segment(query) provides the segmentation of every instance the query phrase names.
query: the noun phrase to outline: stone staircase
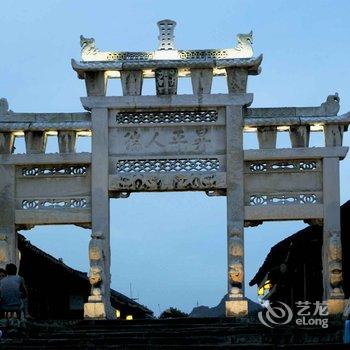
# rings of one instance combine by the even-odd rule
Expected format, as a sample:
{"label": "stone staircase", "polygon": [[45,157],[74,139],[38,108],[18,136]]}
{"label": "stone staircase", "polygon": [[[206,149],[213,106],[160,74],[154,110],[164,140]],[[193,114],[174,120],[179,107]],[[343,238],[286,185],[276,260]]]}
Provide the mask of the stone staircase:
{"label": "stone staircase", "polygon": [[245,319],[204,318],[200,319],[188,318],[186,319],[160,320],[141,320],[127,321],[123,320],[109,321],[100,321],[32,322],[24,324],[18,327],[2,327],[4,334],[0,344],[0,349],[139,349],[257,349],[346,349],[350,347],[342,344],[343,323],[340,319],[331,321],[328,329],[306,327],[288,326],[278,327],[271,329],[264,326],[256,319],[249,318]]}

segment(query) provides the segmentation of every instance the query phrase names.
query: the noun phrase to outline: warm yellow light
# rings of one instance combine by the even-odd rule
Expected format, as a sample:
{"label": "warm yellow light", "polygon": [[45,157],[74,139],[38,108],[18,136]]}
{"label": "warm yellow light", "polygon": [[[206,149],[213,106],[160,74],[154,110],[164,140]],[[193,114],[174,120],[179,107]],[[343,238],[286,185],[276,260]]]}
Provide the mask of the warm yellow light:
{"label": "warm yellow light", "polygon": [[263,295],[264,293],[264,288],[259,288],[258,291],[258,295]]}
{"label": "warm yellow light", "polygon": [[78,131],[77,134],[78,136],[85,137],[90,137],[92,136],[92,132],[90,131]]}
{"label": "warm yellow light", "polygon": [[263,288],[266,289],[271,289],[272,287],[271,281],[269,280],[267,280],[264,285]]}
{"label": "warm yellow light", "polygon": [[126,320],[133,320],[133,316],[131,315],[127,315],[126,318]]}
{"label": "warm yellow light", "polygon": [[313,131],[317,131],[322,132],[324,129],[324,125],[320,123],[315,123],[315,124],[310,126],[310,130]]}
{"label": "warm yellow light", "polygon": [[120,318],[121,314],[120,310],[117,309],[115,310],[116,318]]}
{"label": "warm yellow light", "polygon": [[16,137],[23,137],[24,135],[24,131],[16,131],[12,134]]}

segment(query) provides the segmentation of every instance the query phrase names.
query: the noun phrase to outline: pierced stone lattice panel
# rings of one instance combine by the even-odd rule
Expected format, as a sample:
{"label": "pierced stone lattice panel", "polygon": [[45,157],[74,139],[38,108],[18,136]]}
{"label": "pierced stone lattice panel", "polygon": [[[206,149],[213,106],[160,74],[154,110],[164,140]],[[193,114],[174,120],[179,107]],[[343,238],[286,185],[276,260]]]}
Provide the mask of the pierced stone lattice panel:
{"label": "pierced stone lattice panel", "polygon": [[162,173],[160,174],[146,174],[148,173],[140,174],[129,174],[115,175],[110,177],[110,190],[122,192],[143,191],[174,191],[178,190],[182,191],[189,190],[212,190],[220,188],[225,188],[226,184],[226,174],[217,172],[215,173],[179,173],[170,175]]}
{"label": "pierced stone lattice panel", "polygon": [[207,111],[185,111],[177,112],[173,111],[155,112],[118,112],[116,115],[116,122],[119,124],[134,124],[157,123],[187,123],[210,122],[217,122],[218,118],[218,112],[214,110],[209,110]]}
{"label": "pierced stone lattice panel", "polygon": [[181,59],[220,59],[227,58],[228,56],[228,51],[226,50],[179,50],[179,54]]}
{"label": "pierced stone lattice panel", "polygon": [[304,193],[296,194],[258,194],[250,195],[249,200],[249,205],[253,206],[266,205],[278,205],[299,204],[316,204],[321,202],[321,198],[315,193]]}
{"label": "pierced stone lattice panel", "polygon": [[109,52],[107,56],[107,60],[127,60],[125,61],[132,60],[149,60],[154,58],[154,53],[152,52]]}
{"label": "pierced stone lattice panel", "polygon": [[302,160],[300,161],[259,161],[246,163],[246,166],[248,166],[249,172],[255,173],[264,172],[291,172],[316,171],[321,169],[321,162],[317,160]]}
{"label": "pierced stone lattice panel", "polygon": [[58,209],[75,208],[79,209],[84,208],[89,208],[89,202],[87,198],[70,198],[68,199],[25,199],[21,201],[21,209],[27,210],[44,209]]}
{"label": "pierced stone lattice panel", "polygon": [[73,166],[65,166],[59,167],[55,166],[47,167],[25,167],[21,169],[21,176],[25,177],[48,176],[66,175],[71,176],[79,176],[86,175],[87,171],[87,167],[83,165],[75,165]]}
{"label": "pierced stone lattice panel", "polygon": [[137,173],[160,172],[188,172],[186,171],[193,172],[218,171],[220,166],[219,159],[215,158],[201,158],[196,159],[160,159],[138,160],[119,160],[116,165],[116,173]]}

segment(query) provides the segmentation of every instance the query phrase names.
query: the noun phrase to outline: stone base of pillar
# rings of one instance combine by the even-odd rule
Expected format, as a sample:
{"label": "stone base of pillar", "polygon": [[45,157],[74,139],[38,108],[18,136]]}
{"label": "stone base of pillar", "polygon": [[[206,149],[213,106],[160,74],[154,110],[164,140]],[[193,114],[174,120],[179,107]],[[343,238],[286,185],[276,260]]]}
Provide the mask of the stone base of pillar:
{"label": "stone base of pillar", "polygon": [[237,300],[232,300],[226,301],[225,305],[226,309],[226,317],[243,317],[248,315],[248,300],[246,299],[235,299]]}
{"label": "stone base of pillar", "polygon": [[84,304],[84,318],[87,319],[107,319],[106,309],[104,303],[102,302],[89,302]]}
{"label": "stone base of pillar", "polygon": [[329,315],[331,315],[342,314],[343,313],[347,303],[347,299],[329,299],[327,302],[328,307],[328,311]]}

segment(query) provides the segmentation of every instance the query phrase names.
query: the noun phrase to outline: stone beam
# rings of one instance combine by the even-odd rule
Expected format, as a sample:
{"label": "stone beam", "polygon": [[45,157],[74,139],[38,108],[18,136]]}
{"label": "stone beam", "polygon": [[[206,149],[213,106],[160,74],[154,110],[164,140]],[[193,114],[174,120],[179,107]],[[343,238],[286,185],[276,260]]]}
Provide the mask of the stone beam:
{"label": "stone beam", "polygon": [[156,96],[118,96],[96,97],[82,97],[81,101],[84,107],[89,110],[92,108],[126,109],[141,108],[171,108],[192,107],[193,109],[201,107],[245,106],[250,105],[253,99],[253,94],[248,94],[239,93],[235,94],[204,94],[199,96],[193,95],[178,95]]}

